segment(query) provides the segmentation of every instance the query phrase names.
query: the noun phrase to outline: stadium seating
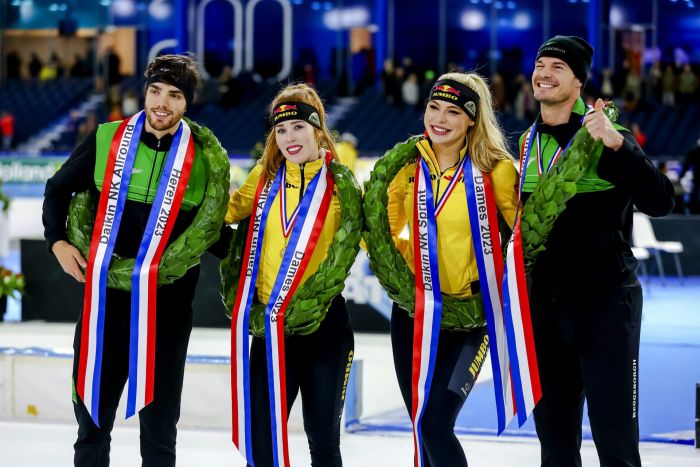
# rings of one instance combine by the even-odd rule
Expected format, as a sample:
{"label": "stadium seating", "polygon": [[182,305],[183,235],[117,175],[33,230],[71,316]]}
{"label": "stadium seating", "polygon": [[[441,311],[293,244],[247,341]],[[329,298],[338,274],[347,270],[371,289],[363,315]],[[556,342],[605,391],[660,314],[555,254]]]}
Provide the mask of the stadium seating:
{"label": "stadium seating", "polygon": [[0,107],[12,113],[15,119],[15,130],[14,145],[20,144],[46,127],[54,120],[66,114],[70,108],[85,99],[92,89],[92,79],[72,78],[43,81],[8,80],[0,89]]}

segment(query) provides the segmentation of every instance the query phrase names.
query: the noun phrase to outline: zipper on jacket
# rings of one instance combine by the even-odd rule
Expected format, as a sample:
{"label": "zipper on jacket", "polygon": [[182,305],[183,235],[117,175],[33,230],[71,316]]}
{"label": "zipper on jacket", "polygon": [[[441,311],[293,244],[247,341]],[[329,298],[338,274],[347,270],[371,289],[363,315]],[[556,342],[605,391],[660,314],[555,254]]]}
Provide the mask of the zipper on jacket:
{"label": "zipper on jacket", "polygon": [[305,164],[304,163],[300,164],[299,163],[301,178],[300,189],[299,204],[301,204],[301,200],[304,194],[305,183],[304,168]]}

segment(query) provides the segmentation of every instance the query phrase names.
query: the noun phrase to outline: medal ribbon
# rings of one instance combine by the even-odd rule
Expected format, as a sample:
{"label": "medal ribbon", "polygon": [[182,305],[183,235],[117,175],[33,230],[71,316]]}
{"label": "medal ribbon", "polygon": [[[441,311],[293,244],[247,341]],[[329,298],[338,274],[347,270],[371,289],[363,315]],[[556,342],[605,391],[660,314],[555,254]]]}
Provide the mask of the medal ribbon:
{"label": "medal ribbon", "polygon": [[[82,318],[81,343],[76,390],[96,425],[99,426],[99,403],[103,345],[107,275],[127,196],[130,179],[146,114],[142,111],[120,123],[111,144],[93,231],[88,261]],[[155,311],[158,264],[175,221],[186,187],[194,152],[194,143],[188,128],[183,136],[184,120],[169,153],[149,218],[150,231],[147,225],[136,262],[134,275],[138,274],[140,281],[132,283],[132,308],[136,306],[137,320],[131,324],[129,361],[130,365],[127,418],[152,401],[155,347]]]}
{"label": "medal ribbon", "polygon": [[261,177],[256,190],[245,248],[245,255],[232,314],[231,331],[231,379],[232,401],[232,440],[239,451],[249,465],[254,466],[252,443],[252,434],[250,396],[249,322],[249,315],[255,292],[255,286],[259,269],[259,263],[263,237],[268,215],[276,195],[283,181],[281,170],[271,185],[267,183],[265,177]]}
{"label": "medal ribbon", "polygon": [[[321,232],[331,202],[334,183],[325,163],[318,174],[313,178],[296,211],[300,222],[291,221],[291,240],[285,252],[266,310],[266,346],[274,465],[290,465],[288,450],[287,427],[286,386],[284,360],[284,312],[303,276]],[[285,170],[283,165],[269,189],[263,188],[266,184],[262,179],[258,186],[254,201],[255,210],[253,220],[249,227],[246,248],[245,268],[241,272],[236,299],[232,313],[232,342],[231,369],[233,441],[249,465],[255,466],[252,451],[248,337],[249,329],[249,314],[252,303],[259,266],[261,247],[268,215],[278,191],[284,191]]]}
{"label": "medal ribbon", "polygon": [[479,280],[487,325],[491,360],[493,372],[498,425],[498,435],[502,432],[513,417],[515,410],[510,371],[509,348],[502,304],[501,287],[504,272],[504,268],[498,220],[498,216],[494,193],[489,176],[483,174],[480,169],[465,158],[464,168],[467,203],[475,257],[479,275]]}
{"label": "medal ribbon", "polygon": [[325,162],[318,174],[313,178],[300,202],[299,213],[293,227],[289,244],[286,249],[265,313],[265,337],[267,361],[273,453],[273,466],[290,466],[288,447],[286,385],[284,342],[284,313],[295,291],[300,284],[324,225],[332,197],[334,182]]}
{"label": "medal ribbon", "polygon": [[292,228],[296,219],[301,203],[299,203],[290,216],[287,219],[287,214],[286,185],[286,164],[282,164],[282,172],[283,170],[282,179],[282,189],[280,193],[281,198],[280,207],[280,213],[283,229],[283,233],[285,237],[289,237]]}
{"label": "medal ribbon", "polygon": [[156,340],[156,300],[159,263],[175,224],[187,186],[195,153],[194,143],[189,125],[182,119],[180,125],[173,138],[161,175],[132,273],[132,293],[128,384],[127,401],[127,418],[135,414],[152,401],[154,392],[155,350]]}
{"label": "medal ribbon", "polygon": [[96,425],[99,426],[99,405],[104,333],[105,300],[108,269],[120,224],[140,135],[145,119],[145,114],[139,113],[120,123],[111,143],[92,235],[85,276],[86,280],[82,314],[80,354],[76,387],[77,392]]}
{"label": "medal ribbon", "polygon": [[[428,167],[424,159],[419,156],[416,168],[414,190],[414,215],[413,224],[415,287],[415,305],[412,368],[412,405],[411,416],[413,424],[414,450],[414,466],[420,467],[424,465],[422,446],[421,420],[429,397],[438,345],[442,309],[441,292],[438,267],[437,230],[432,184]],[[455,176],[453,182],[460,177]]]}

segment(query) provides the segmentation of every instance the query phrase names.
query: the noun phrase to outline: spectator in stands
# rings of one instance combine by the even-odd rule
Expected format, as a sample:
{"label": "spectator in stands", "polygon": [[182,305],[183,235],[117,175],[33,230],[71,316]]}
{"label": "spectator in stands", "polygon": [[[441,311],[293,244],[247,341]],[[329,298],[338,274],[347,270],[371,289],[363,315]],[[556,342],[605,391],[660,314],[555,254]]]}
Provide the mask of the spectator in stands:
{"label": "spectator in stands", "polygon": [[642,149],[644,148],[647,140],[647,136],[641,129],[641,128],[637,122],[632,123],[630,128],[635,139],[639,145]]}
{"label": "spectator in stands", "polygon": [[646,82],[647,86],[646,93],[648,99],[655,103],[660,102],[661,96],[661,86],[663,71],[661,66],[661,62],[657,60],[652,66],[649,70]]}
{"label": "spectator in stands", "polygon": [[696,146],[688,152],[683,164],[680,175],[680,179],[687,194],[685,203],[687,213],[692,214],[700,214],[700,184],[698,181],[700,170],[700,138],[698,138]]}
{"label": "spectator in stands", "polygon": [[613,74],[611,68],[603,68],[603,77],[600,83],[600,97],[607,100],[612,100],[615,96],[615,89],[613,86]]}
{"label": "spectator in stands", "polygon": [[303,80],[306,84],[310,86],[314,86],[316,82],[316,78],[314,70],[313,65],[309,63],[305,63],[303,67],[303,76],[304,74]]}
{"label": "spectator in stands", "polygon": [[55,70],[55,78],[61,78],[65,76],[65,70],[63,62],[60,56],[54,51],[50,54],[49,62]]}
{"label": "spectator in stands", "polygon": [[107,87],[110,87],[121,82],[122,76],[121,77],[120,67],[121,59],[113,47],[108,47],[105,52],[105,55],[103,61],[103,74]]}
{"label": "spectator in stands", "polygon": [[39,74],[39,81],[47,81],[56,79],[58,71],[55,62],[50,61],[43,65],[41,70]]}
{"label": "spectator in stands", "polygon": [[402,98],[405,103],[410,106],[415,107],[422,103],[420,101],[420,90],[416,73],[411,73],[404,82],[402,86]]}
{"label": "spectator in stands", "polygon": [[687,208],[686,204],[686,200],[684,200],[685,194],[683,184],[680,179],[678,172],[670,169],[666,161],[663,161],[658,164],[659,171],[667,177],[672,184],[674,189],[674,198],[675,200],[673,213],[683,214]]}
{"label": "spectator in stands", "polygon": [[637,103],[641,97],[642,91],[642,83],[641,76],[634,70],[630,70],[627,74],[624,86],[622,92],[624,96],[628,97],[635,102],[635,108]]}
{"label": "spectator in stands", "polygon": [[394,85],[392,90],[391,100],[395,108],[400,108],[403,106],[403,102],[402,89],[405,78],[405,70],[401,67],[397,67],[394,71]]}
{"label": "spectator in stands", "polygon": [[232,70],[230,66],[225,66],[217,80],[218,102],[221,107],[225,109],[229,109],[237,105],[238,95],[237,87],[234,79],[232,75]]}
{"label": "spectator in stands", "polygon": [[421,99],[420,97],[421,102],[425,102],[429,95],[434,83],[436,76],[435,70],[429,69],[425,71],[421,85]]}
{"label": "spectator in stands", "polygon": [[126,91],[122,100],[121,108],[122,118],[129,117],[133,115],[139,111],[139,99],[133,89],[130,89]]}
{"label": "spectator in stands", "polygon": [[695,94],[698,88],[698,79],[692,69],[690,64],[685,64],[682,72],[679,77],[678,84],[678,92],[681,99],[685,103],[693,101],[695,97]]}
{"label": "spectator in stands", "polygon": [[112,122],[119,121],[124,119],[124,117],[122,113],[120,104],[119,103],[115,103],[110,110],[109,115],[108,113],[107,120],[108,122]]}
{"label": "spectator in stands", "polygon": [[2,142],[2,148],[5,152],[11,150],[14,136],[15,132],[15,127],[14,116],[8,111],[2,110],[0,113],[0,135]]}
{"label": "spectator in stands", "polygon": [[22,62],[20,57],[16,50],[12,50],[7,54],[6,59],[6,71],[8,79],[21,79],[21,66]]}
{"label": "spectator in stands", "polygon": [[358,143],[356,136],[348,132],[344,132],[340,137],[340,142],[335,146],[339,161],[351,170],[355,172],[358,155],[357,147]]}
{"label": "spectator in stands", "polygon": [[95,112],[91,110],[87,115],[84,121],[79,124],[76,136],[75,141],[76,146],[82,144],[90,135],[97,127],[97,120]]}
{"label": "spectator in stands", "polygon": [[43,67],[43,63],[35,52],[31,53],[30,61],[28,66],[29,72],[30,77],[34,79],[38,79]]}
{"label": "spectator in stands", "polygon": [[70,70],[71,77],[87,77],[91,75],[92,71],[89,67],[87,62],[85,58],[80,55],[76,53],[74,59],[73,65]]}
{"label": "spectator in stands", "polygon": [[524,75],[519,75],[515,80],[520,84],[514,100],[513,107],[514,115],[521,120],[531,121],[535,117],[536,111],[536,102],[533,95],[533,90],[531,85]]}
{"label": "spectator in stands", "polygon": [[393,61],[390,59],[386,59],[383,64],[383,68],[380,76],[382,87],[383,92],[385,97],[388,102],[392,102],[393,88],[395,85],[394,70]]}
{"label": "spectator in stands", "polygon": [[[128,376],[128,413],[139,413],[142,466],[175,466],[177,426],[179,417],[187,348],[192,325],[192,303],[199,273],[198,265],[177,274],[174,283],[157,287],[141,272],[142,285],[132,297],[130,276],[116,288],[99,265],[108,265],[113,254],[143,264],[145,256],[177,239],[191,224],[204,200],[206,185],[217,183],[217,189],[227,193],[228,183],[209,179],[208,164],[228,164],[223,148],[209,149],[215,138],[203,142],[181,122],[200,82],[199,66],[190,56],[162,55],[149,64],[146,73],[144,113],[129,121],[101,125],[84,141],[46,184],[43,213],[46,241],[64,271],[79,282],[86,282],[84,309],[77,323],[74,344],[73,405],[79,433],[74,446],[74,464],[80,467],[109,465],[111,433],[119,401]],[[89,258],[68,241],[66,222],[72,195],[83,191],[101,199],[97,214],[84,213],[103,236],[94,235]],[[131,327],[139,328],[138,315],[152,317],[147,354],[137,353],[129,343],[143,340],[141,328],[132,334]],[[210,238],[224,221],[206,213],[202,223],[195,227],[203,238]],[[130,362],[150,361],[148,368],[133,367]],[[162,227],[153,222],[160,211],[165,218]],[[184,266],[185,259],[177,255],[172,264]],[[172,144],[189,136],[189,144]],[[130,166],[130,182],[123,175]],[[150,308],[132,307],[140,302]],[[220,199],[218,210],[225,205],[225,199]],[[119,196],[111,196],[115,189]]]}
{"label": "spectator in stands", "polygon": [[663,105],[671,106],[675,106],[675,96],[677,89],[677,78],[673,69],[671,65],[667,65],[663,73],[661,80],[662,102]]}
{"label": "spectator in stands", "polygon": [[491,90],[493,95],[494,103],[496,110],[501,112],[505,111],[508,103],[507,100],[507,96],[505,82],[501,74],[499,73],[494,73],[491,78]]}
{"label": "spectator in stands", "polygon": [[[541,442],[541,467],[581,466],[580,453],[584,399],[588,401],[588,414],[601,466],[640,467],[638,416],[638,370],[642,303],[642,291],[635,273],[637,263],[631,251],[632,215],[633,205],[650,216],[666,215],[673,207],[673,187],[644,154],[631,133],[606,119],[603,99],[596,100],[592,113],[587,110],[580,96],[593,58],[593,48],[583,39],[573,36],[556,36],[543,44],[538,51],[532,78],[535,97],[540,103],[540,117],[520,141],[527,142],[528,151],[520,150],[524,167],[522,195],[526,203],[542,179],[539,174],[569,143],[583,125],[593,139],[602,143],[602,154],[577,183],[577,192],[557,218],[530,273],[529,296],[542,396],[534,411],[536,431]],[[558,162],[567,161],[565,152]]]}

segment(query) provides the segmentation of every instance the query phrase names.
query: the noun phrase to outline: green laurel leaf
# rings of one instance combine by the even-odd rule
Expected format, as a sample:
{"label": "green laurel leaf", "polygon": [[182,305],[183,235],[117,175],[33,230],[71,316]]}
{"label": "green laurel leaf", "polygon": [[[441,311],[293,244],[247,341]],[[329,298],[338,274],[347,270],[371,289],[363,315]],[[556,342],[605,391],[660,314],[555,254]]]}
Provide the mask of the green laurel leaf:
{"label": "green laurel leaf", "polygon": [[[171,284],[183,276],[191,268],[199,264],[202,254],[218,239],[227,207],[230,164],[225,150],[211,131],[184,117],[190,127],[195,141],[202,150],[198,153],[202,158],[207,174],[207,185],[203,200],[190,226],[173,242],[165,250],[160,260],[158,274],[158,285]],[[97,206],[97,200],[87,191],[75,195],[70,203],[67,232],[69,240],[81,253],[84,257],[88,258]],[[131,277],[135,263],[135,258],[113,258],[110,263],[107,283],[108,287],[127,291],[131,290]]]}

